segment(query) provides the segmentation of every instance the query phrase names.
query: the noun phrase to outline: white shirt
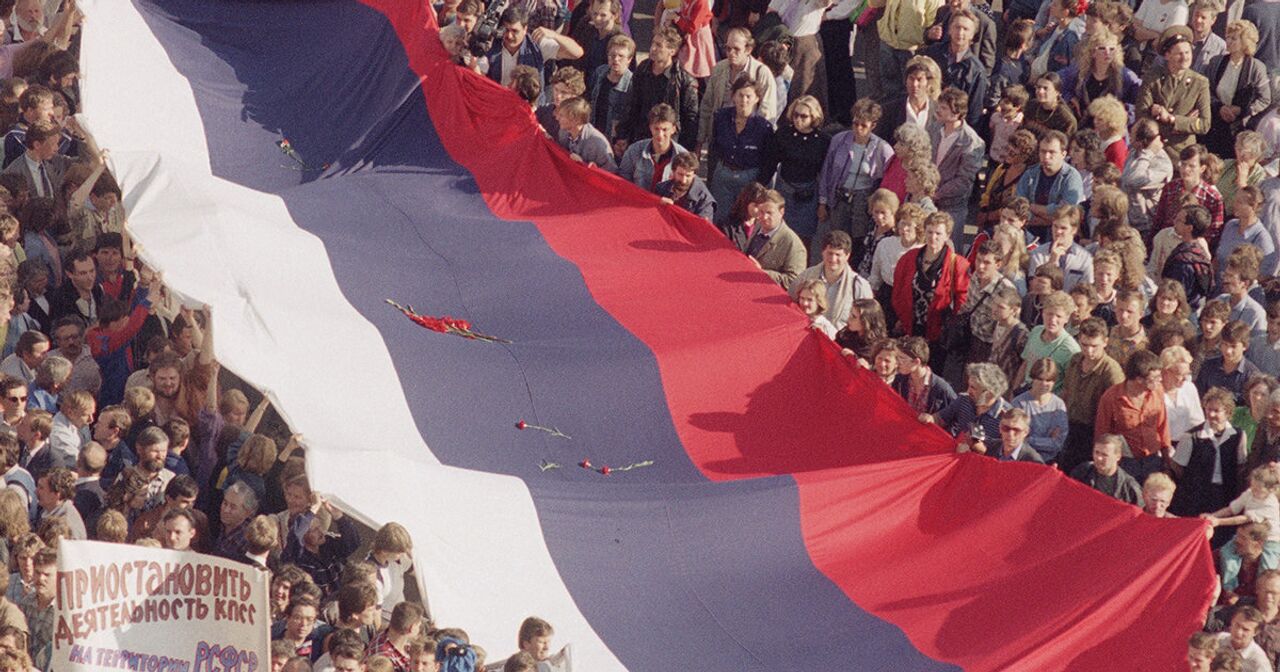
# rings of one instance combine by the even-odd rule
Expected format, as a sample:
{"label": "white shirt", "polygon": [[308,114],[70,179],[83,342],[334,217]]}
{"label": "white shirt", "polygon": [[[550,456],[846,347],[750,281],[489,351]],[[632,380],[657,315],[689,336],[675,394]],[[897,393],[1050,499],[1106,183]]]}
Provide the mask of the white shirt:
{"label": "white shirt", "polygon": [[[1262,648],[1256,641],[1251,641],[1243,651],[1237,651],[1243,659],[1244,663],[1242,668],[1243,672],[1273,672],[1273,669]],[[1218,634],[1218,645],[1220,650],[1231,647],[1229,631]]]}
{"label": "white shirt", "polygon": [[[510,85],[511,80],[514,69],[518,64],[518,54],[511,54],[504,48],[500,49],[501,85],[505,87]],[[544,38],[541,42],[537,43],[543,57],[544,61],[555,59],[559,51],[559,44],[554,38]],[[491,65],[487,57],[479,60],[477,65],[481,74],[487,74]]]}
{"label": "white shirt", "polygon": [[918,114],[915,110],[914,107],[909,100],[904,102],[906,113],[904,120],[913,122],[922,128],[927,129],[929,124],[930,104],[926,104]]}
{"label": "white shirt", "polygon": [[964,127],[962,126],[949,134],[943,129],[939,144],[935,151],[934,161],[935,165],[939,165],[961,135],[960,131]]}
{"label": "white shirt", "polygon": [[1177,0],[1167,3],[1156,0],[1150,0],[1142,3],[1134,17],[1134,22],[1156,33],[1161,33],[1170,26],[1187,25],[1189,14],[1188,5],[1181,0]]}
{"label": "white shirt", "polygon": [[[1174,462],[1184,467],[1188,466],[1193,450],[1193,438],[1211,439],[1215,446],[1220,446],[1227,440],[1236,434],[1235,428],[1229,425],[1220,437],[1215,437],[1211,429],[1205,427],[1193,434],[1188,434],[1178,441],[1173,457]],[[1211,484],[1223,485],[1221,458],[1219,453],[1214,466]],[[1240,442],[1237,457],[1238,464],[1243,464],[1247,457],[1245,442]]]}
{"label": "white shirt", "polygon": [[912,248],[905,248],[900,238],[895,235],[881,241],[876,247],[869,280],[874,290],[883,285],[893,286],[894,274],[898,262],[908,249],[914,249],[917,245]]}
{"label": "white shirt", "polygon": [[1205,418],[1200,401],[1199,393],[1194,385],[1189,379],[1173,393],[1165,392],[1165,399],[1168,424],[1171,440],[1176,443],[1188,436],[1191,430],[1204,422]]}
{"label": "white shirt", "polygon": [[[376,587],[383,615],[384,622],[390,619],[391,613],[396,604],[404,600],[404,575],[410,567],[410,560],[402,559],[382,567],[374,563],[377,568],[377,576]],[[368,561],[373,562],[372,555]]]}
{"label": "white shirt", "polygon": [[818,32],[827,5],[825,0],[772,0],[768,8],[778,13],[781,19],[787,26],[795,38],[814,35]]}
{"label": "white shirt", "polygon": [[1269,493],[1264,497],[1256,497],[1250,487],[1230,503],[1227,507],[1233,516],[1243,515],[1251,522],[1265,522],[1269,524],[1268,542],[1275,542],[1280,543],[1280,503],[1275,494]]}

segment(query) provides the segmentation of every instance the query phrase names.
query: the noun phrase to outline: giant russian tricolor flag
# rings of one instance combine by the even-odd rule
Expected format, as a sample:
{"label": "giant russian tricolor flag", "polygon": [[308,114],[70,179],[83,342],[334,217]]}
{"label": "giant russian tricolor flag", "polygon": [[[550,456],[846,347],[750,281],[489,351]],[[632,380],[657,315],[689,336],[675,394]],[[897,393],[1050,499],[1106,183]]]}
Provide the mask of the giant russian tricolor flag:
{"label": "giant russian tricolor flag", "polygon": [[[213,305],[218,359],[268,393],[293,427],[307,436],[313,484],[375,521],[401,520],[414,535],[416,568],[437,622],[463,627],[496,658],[514,651],[517,625],[529,614],[549,618],[583,670],[740,672],[746,670],[1175,670],[1211,596],[1214,576],[1202,522],[1156,519],[1086,489],[1048,468],[953,453],[947,435],[918,423],[899,399],[815,332],[782,292],[707,225],[614,178],[571,161],[540,134],[515,95],[448,63],[420,0],[268,2],[189,0],[88,0],[83,52],[83,107],[125,188],[130,225],[146,259],[185,297]],[[387,298],[434,315],[452,314],[509,343],[471,341],[422,329],[388,306]],[[576,467],[583,460],[618,466],[652,459],[654,466],[608,476]],[[521,420],[561,430],[569,439],[514,427]],[[287,138],[299,159],[284,155],[277,144]]]}

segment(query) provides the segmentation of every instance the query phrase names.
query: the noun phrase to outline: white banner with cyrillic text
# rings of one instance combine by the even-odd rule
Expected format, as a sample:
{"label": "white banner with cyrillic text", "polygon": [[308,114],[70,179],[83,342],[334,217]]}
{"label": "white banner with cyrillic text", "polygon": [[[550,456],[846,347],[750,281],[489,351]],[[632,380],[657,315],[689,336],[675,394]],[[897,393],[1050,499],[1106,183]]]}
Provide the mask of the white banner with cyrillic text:
{"label": "white banner with cyrillic text", "polygon": [[130,672],[254,672],[269,668],[269,638],[270,616],[267,606],[268,574],[253,567],[211,555],[99,542],[63,540],[60,545],[56,588],[52,667],[55,672],[100,672],[104,670],[126,670]]}

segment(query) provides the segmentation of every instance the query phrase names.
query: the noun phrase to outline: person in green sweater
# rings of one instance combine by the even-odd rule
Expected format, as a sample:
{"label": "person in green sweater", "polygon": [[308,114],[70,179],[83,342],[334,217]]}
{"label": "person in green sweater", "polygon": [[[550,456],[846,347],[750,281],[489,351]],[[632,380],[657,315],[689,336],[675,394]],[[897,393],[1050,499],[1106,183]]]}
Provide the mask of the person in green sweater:
{"label": "person in green sweater", "polygon": [[1269,407],[1268,399],[1275,390],[1280,389],[1280,383],[1274,377],[1267,375],[1257,375],[1250,378],[1246,383],[1243,392],[1245,405],[1237,406],[1231,418],[1231,424],[1245,435],[1245,444],[1247,452],[1252,453],[1253,440],[1258,431],[1258,427]]}

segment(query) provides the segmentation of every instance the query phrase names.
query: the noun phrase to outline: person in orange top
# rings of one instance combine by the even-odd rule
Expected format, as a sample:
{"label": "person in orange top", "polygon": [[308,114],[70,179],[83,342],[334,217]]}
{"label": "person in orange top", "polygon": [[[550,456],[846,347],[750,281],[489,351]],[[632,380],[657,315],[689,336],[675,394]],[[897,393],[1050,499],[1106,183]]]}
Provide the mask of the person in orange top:
{"label": "person in orange top", "polygon": [[1172,445],[1163,395],[1161,363],[1158,356],[1143,349],[1132,354],[1124,367],[1125,381],[1110,387],[1099,399],[1095,430],[1095,438],[1108,434],[1122,435],[1129,446],[1120,465],[1140,483],[1150,474],[1162,470],[1163,460],[1171,457]]}

